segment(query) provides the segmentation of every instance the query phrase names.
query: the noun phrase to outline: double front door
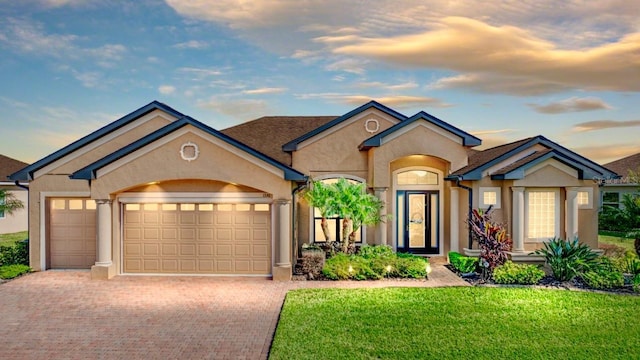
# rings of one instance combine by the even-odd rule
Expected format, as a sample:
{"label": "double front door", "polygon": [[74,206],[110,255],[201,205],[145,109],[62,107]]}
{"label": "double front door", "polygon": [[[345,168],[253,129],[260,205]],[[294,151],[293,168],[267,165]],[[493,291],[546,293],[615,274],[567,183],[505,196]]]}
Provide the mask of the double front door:
{"label": "double front door", "polygon": [[438,217],[439,211],[439,191],[425,191],[403,190],[397,192],[397,235],[398,241],[397,250],[400,252],[406,252],[420,254],[439,254],[440,250],[439,237],[439,221]]}

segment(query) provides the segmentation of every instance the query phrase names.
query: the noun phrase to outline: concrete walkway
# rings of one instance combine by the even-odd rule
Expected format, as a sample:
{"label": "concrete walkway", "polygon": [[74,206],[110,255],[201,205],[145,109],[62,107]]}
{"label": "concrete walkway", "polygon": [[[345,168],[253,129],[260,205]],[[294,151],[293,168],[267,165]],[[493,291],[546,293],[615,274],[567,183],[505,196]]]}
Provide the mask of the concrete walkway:
{"label": "concrete walkway", "polygon": [[441,265],[434,265],[430,279],[425,281],[393,281],[389,280],[357,282],[305,281],[279,282],[253,278],[120,276],[108,281],[91,281],[87,271],[50,271],[31,274],[0,285],[0,338],[4,340],[0,348],[0,359],[266,359],[284,298],[288,290],[303,288],[329,288],[467,286],[467,284]]}

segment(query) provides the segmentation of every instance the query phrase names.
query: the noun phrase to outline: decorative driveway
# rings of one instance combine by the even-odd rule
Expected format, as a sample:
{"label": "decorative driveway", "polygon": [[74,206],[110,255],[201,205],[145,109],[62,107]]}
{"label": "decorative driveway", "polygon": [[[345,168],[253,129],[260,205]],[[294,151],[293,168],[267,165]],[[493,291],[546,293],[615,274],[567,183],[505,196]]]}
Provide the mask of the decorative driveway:
{"label": "decorative driveway", "polygon": [[89,272],[77,271],[48,271],[31,274],[0,285],[0,338],[4,340],[0,348],[0,359],[266,359],[284,297],[290,289],[314,287],[344,287],[433,286],[468,285],[442,266],[435,266],[429,281],[330,282],[326,281],[307,282],[303,281],[281,282],[251,278],[120,276],[108,281],[90,281]]}

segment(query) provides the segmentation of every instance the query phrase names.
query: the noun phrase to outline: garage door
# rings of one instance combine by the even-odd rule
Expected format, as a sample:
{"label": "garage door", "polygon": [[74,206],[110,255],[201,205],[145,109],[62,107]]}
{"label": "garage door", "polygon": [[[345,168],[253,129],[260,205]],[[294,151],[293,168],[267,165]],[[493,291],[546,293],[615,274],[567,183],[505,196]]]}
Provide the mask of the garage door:
{"label": "garage door", "polygon": [[94,200],[83,198],[55,198],[49,200],[49,268],[58,269],[87,269],[94,265],[96,260],[96,205]]}
{"label": "garage door", "polygon": [[269,275],[271,271],[270,213],[268,204],[124,204],[124,224],[123,265],[125,273],[172,273],[195,274],[248,274]]}

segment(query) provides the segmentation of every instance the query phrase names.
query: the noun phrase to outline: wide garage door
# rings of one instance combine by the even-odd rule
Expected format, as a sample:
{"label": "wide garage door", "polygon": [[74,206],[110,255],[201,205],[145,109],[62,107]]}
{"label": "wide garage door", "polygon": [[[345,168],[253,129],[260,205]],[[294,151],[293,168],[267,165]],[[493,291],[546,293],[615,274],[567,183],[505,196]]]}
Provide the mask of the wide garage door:
{"label": "wide garage door", "polygon": [[95,201],[87,198],[54,198],[49,200],[49,233],[48,252],[49,256],[48,267],[55,269],[87,269],[94,265],[96,260],[96,206]]}
{"label": "wide garage door", "polygon": [[152,203],[138,204],[130,203],[124,205],[124,220],[123,269],[125,273],[230,274],[246,274],[269,275],[271,271],[270,210],[269,204],[176,204],[170,203],[158,204]]}

